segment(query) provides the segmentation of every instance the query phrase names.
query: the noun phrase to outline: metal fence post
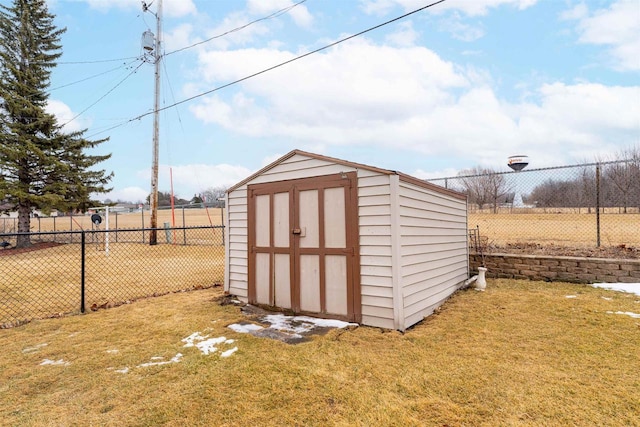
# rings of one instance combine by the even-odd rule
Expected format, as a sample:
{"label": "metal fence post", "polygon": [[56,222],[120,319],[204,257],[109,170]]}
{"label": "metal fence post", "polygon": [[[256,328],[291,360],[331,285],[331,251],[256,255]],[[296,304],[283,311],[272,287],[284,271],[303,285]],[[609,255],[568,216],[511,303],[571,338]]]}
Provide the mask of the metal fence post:
{"label": "metal fence post", "polygon": [[85,313],[85,245],[86,241],[85,237],[85,233],[83,230],[81,233],[81,296],[80,309],[81,313]]}
{"label": "metal fence post", "polygon": [[222,234],[222,244],[224,247],[225,243],[225,231],[224,212],[224,207],[222,207],[220,208],[221,212],[221,216]]}
{"label": "metal fence post", "polygon": [[183,229],[183,245],[186,245],[186,231],[185,212],[185,208],[186,207],[182,206],[182,211]]}
{"label": "metal fence post", "polygon": [[597,239],[597,247],[599,248],[601,244],[600,211],[600,206],[601,202],[600,197],[600,166],[599,162],[596,166],[596,217]]}
{"label": "metal fence post", "polygon": [[142,234],[142,241],[143,245],[145,242],[144,225],[144,205],[141,209],[142,225],[141,229],[142,228],[143,229]]}

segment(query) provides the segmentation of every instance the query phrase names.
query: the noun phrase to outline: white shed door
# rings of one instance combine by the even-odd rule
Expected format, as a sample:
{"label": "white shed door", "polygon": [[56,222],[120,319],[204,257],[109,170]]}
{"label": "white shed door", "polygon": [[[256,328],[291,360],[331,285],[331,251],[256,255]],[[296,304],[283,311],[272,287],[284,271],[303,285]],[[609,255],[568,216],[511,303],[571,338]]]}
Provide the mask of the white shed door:
{"label": "white shed door", "polygon": [[319,314],[356,321],[360,319],[359,277],[357,241],[357,197],[355,173],[253,185],[249,186],[248,208],[249,212],[249,302],[290,310],[296,313]]}

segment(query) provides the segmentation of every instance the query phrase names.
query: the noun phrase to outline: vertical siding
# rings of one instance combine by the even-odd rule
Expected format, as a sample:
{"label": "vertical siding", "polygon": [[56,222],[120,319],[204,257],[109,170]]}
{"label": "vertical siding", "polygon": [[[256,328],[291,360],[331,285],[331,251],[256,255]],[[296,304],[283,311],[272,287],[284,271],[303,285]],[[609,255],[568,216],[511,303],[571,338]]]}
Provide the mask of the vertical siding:
{"label": "vertical siding", "polygon": [[227,211],[227,219],[228,225],[227,229],[228,257],[228,267],[225,276],[228,292],[239,297],[242,301],[247,302],[248,292],[248,252],[247,248],[248,236],[247,197],[247,187],[243,186],[228,194]]}
{"label": "vertical siding", "polygon": [[430,314],[467,279],[468,271],[466,201],[400,180],[399,189],[399,215],[401,266],[401,282],[404,317],[404,328],[411,326]]}
{"label": "vertical siding", "polygon": [[362,312],[362,323],[371,326],[394,329],[392,252],[390,176],[384,174],[363,170],[358,170],[358,198],[360,249]]}

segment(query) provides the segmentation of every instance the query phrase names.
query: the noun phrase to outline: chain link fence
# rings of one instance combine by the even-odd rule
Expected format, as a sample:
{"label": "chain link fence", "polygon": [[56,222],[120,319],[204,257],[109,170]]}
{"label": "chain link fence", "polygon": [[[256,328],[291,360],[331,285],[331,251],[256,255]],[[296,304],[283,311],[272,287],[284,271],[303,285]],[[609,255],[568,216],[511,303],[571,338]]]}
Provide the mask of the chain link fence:
{"label": "chain link fence", "polygon": [[616,248],[637,253],[640,246],[640,159],[634,159],[508,172],[475,170],[479,173],[429,180],[433,183],[468,194],[469,228],[474,230],[471,234],[476,241],[482,236],[488,250],[501,251],[522,248]]}
{"label": "chain link fence", "polygon": [[[204,288],[221,285],[224,279],[224,226],[202,226],[198,227],[171,227],[156,229],[158,244],[148,245],[150,229],[57,231],[21,234],[17,233],[0,233],[0,315],[0,328],[12,327],[39,318],[55,317],[116,306],[136,299],[179,291]],[[19,238],[30,238],[31,246],[24,248],[15,248]]]}

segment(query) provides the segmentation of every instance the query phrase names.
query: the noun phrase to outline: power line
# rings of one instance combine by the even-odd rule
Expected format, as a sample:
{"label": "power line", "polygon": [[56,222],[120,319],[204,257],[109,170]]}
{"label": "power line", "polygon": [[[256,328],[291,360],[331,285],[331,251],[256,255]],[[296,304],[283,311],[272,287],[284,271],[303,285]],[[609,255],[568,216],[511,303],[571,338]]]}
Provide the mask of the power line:
{"label": "power line", "polygon": [[279,16],[288,12],[294,8],[306,2],[308,0],[302,0],[292,5],[274,12],[268,16],[257,19],[239,27],[233,29],[212,37],[203,41],[198,42],[188,46],[175,50],[165,54],[165,56],[171,55],[197,46],[202,44],[207,43],[215,39],[220,38],[224,36],[241,30],[261,21],[275,18]]}
{"label": "power line", "polygon": [[132,71],[124,78],[108,91],[102,96],[71,119],[61,126],[64,126],[70,123],[76,119],[101,101],[118,87],[132,75],[136,73],[137,71],[144,63],[142,60],[141,63]]}
{"label": "power line", "polygon": [[[49,92],[60,89],[80,83],[87,81],[92,79],[118,70],[124,68],[131,66],[135,61],[135,60],[128,63],[123,64],[119,66],[103,72],[87,77],[83,79],[52,88],[49,89]],[[141,58],[136,57],[136,61]]]}
{"label": "power line", "polygon": [[136,59],[139,57],[124,57],[126,58],[108,59],[103,60],[81,61],[70,61],[58,62],[55,64],[60,65],[81,64],[89,64],[104,63],[109,62],[126,61],[134,59]]}
{"label": "power line", "polygon": [[[158,112],[186,103],[198,98],[226,88],[281,67],[311,55],[335,46],[344,42],[400,20],[412,15],[420,12],[437,5],[447,0],[439,0],[372,27],[319,48],[275,65],[239,79],[207,91],[198,94],[158,109]],[[94,133],[90,137],[112,130],[155,113],[155,111],[151,111],[137,116],[117,125],[115,125],[100,132]]]}

